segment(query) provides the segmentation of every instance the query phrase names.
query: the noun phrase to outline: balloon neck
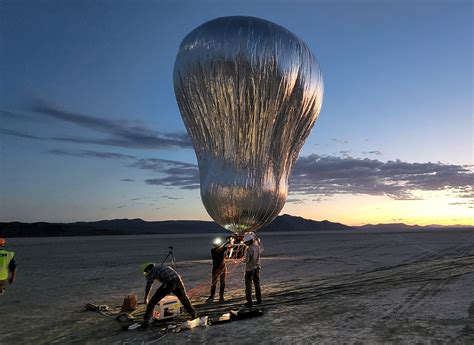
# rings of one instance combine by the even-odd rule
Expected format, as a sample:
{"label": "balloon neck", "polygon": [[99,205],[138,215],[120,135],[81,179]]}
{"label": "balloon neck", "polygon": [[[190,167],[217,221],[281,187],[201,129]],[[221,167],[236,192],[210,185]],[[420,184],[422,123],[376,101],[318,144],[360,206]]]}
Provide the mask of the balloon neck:
{"label": "balloon neck", "polygon": [[250,225],[246,224],[225,224],[224,227],[225,229],[234,233],[242,234],[248,231],[251,227]]}
{"label": "balloon neck", "polygon": [[287,193],[287,176],[276,176],[270,164],[264,164],[258,169],[239,168],[235,165],[225,164],[220,160],[206,160],[199,162],[201,181],[201,197],[204,205],[210,216],[219,224],[227,230],[240,234],[249,231],[255,231],[269,223],[277,216],[285,204]]}

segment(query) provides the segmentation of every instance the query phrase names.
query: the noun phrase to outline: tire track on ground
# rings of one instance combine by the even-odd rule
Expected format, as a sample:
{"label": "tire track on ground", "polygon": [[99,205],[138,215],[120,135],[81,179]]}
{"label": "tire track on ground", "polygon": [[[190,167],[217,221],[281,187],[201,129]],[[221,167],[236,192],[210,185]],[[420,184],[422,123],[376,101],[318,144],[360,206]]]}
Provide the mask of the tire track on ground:
{"label": "tire track on ground", "polygon": [[[392,308],[372,325],[371,330],[376,333],[385,330],[385,325],[391,321],[398,324],[397,329],[403,328],[410,324],[406,322],[408,317],[409,320],[413,320],[413,312],[411,316],[409,312],[423,305],[427,299],[441,293],[445,286],[450,285],[455,278],[452,271],[449,276],[442,279],[432,281],[428,281],[413,291],[409,291],[405,299]],[[409,259],[407,264],[415,265],[418,264],[441,257],[445,258],[449,255],[455,254],[461,257],[470,253],[474,246],[474,245],[470,244],[462,247],[449,247],[438,252],[428,251],[430,252]],[[400,320],[403,316],[404,322],[400,323]]]}

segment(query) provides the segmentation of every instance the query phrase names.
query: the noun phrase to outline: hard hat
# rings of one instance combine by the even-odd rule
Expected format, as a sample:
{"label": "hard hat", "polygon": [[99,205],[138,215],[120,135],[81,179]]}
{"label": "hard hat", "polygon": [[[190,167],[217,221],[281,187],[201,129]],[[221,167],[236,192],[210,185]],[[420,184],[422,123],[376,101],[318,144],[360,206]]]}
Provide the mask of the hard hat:
{"label": "hard hat", "polygon": [[254,235],[249,233],[247,234],[245,234],[244,237],[244,242],[248,242],[249,241],[254,240]]}
{"label": "hard hat", "polygon": [[4,246],[6,244],[6,240],[4,238],[0,238],[0,246]]}
{"label": "hard hat", "polygon": [[151,267],[153,268],[155,264],[151,262],[147,262],[141,265],[141,271],[144,275],[148,274],[145,272],[146,270],[149,266],[153,266]]}

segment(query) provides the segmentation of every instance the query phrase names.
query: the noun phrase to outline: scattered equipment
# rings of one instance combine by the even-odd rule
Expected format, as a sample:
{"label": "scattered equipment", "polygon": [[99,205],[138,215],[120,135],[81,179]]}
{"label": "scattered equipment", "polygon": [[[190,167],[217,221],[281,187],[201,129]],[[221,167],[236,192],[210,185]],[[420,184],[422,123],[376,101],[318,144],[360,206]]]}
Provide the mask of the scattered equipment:
{"label": "scattered equipment", "polygon": [[242,234],[235,233],[227,237],[226,251],[225,253],[224,260],[228,261],[231,260],[239,260],[244,258],[247,246],[243,243],[250,240],[259,239],[254,232],[247,232]]}
{"label": "scattered equipment", "polygon": [[133,322],[134,318],[132,315],[124,312],[117,315],[116,320],[117,320],[122,323],[131,322]]}
{"label": "scattered equipment", "polygon": [[124,328],[124,330],[130,330],[128,331],[139,329],[141,325],[140,323],[135,323],[133,324],[132,324]]}
{"label": "scattered equipment", "polygon": [[183,306],[177,297],[173,295],[168,295],[162,299],[159,304],[159,311],[155,311],[154,318],[161,320],[169,319],[174,317],[180,315]]}
{"label": "scattered equipment", "polygon": [[108,305],[97,305],[89,303],[88,302],[85,306],[85,309],[89,311],[91,311],[106,312],[110,310],[110,309]]}
{"label": "scattered equipment", "polygon": [[212,319],[210,322],[211,325],[216,325],[230,322],[240,320],[262,316],[264,313],[262,309],[254,308],[256,309],[249,309],[231,310],[230,312],[223,314],[219,317],[216,319]]}
{"label": "scattered equipment", "polygon": [[199,326],[207,326],[208,318],[207,316],[203,316],[205,317],[198,318],[191,320],[185,321],[185,322],[181,324],[181,329],[192,329]]}
{"label": "scattered equipment", "polygon": [[121,307],[121,312],[128,312],[135,311],[137,306],[137,297],[136,293],[131,293],[125,297],[123,303]]}
{"label": "scattered equipment", "polygon": [[225,246],[227,247],[224,255],[224,259],[225,261],[242,259],[245,255],[246,247],[244,243],[243,242],[244,236],[236,233],[233,234],[227,237],[227,242],[229,243]]}
{"label": "scattered equipment", "polygon": [[231,322],[232,321],[230,317],[230,313],[226,313],[224,314],[223,314],[217,319],[211,321],[211,324],[214,325],[225,323]]}
{"label": "scattered equipment", "polygon": [[263,314],[263,310],[258,308],[254,308],[256,309],[242,309],[237,311],[235,310],[231,310],[230,313],[230,318],[233,320],[239,320],[256,317],[264,315]]}

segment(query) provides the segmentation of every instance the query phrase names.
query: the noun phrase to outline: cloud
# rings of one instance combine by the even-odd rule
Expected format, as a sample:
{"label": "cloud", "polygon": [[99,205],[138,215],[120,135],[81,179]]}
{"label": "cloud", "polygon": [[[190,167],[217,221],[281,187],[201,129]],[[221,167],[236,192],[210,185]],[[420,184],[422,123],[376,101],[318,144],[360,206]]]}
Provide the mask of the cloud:
{"label": "cloud", "polygon": [[474,189],[466,189],[461,192],[459,196],[462,198],[473,199],[474,201]]}
{"label": "cloud", "polygon": [[[301,196],[312,196],[313,200],[320,201],[327,197],[339,194],[358,194],[387,196],[397,200],[419,200],[418,191],[449,191],[458,197],[465,198],[467,205],[471,205],[474,198],[474,174],[471,167],[451,164],[433,163],[410,163],[399,160],[385,162],[375,159],[364,159],[342,156],[332,156],[310,155],[298,159],[289,183],[291,195],[287,202],[294,203],[301,203]],[[145,184],[163,186],[168,189],[177,188],[191,190],[199,189],[199,170],[197,164],[156,158],[138,159],[133,156],[109,152],[104,152],[81,150],[50,150],[51,154],[68,155],[78,157],[89,157],[125,160],[126,166],[151,172],[157,176],[145,180]]]}
{"label": "cloud", "polygon": [[465,202],[453,202],[449,203],[449,205],[454,206],[461,206],[470,208],[474,208],[474,198]]}
{"label": "cloud", "polygon": [[134,182],[134,180],[129,178],[123,178],[125,179],[121,179],[120,181],[127,182]]}
{"label": "cloud", "polygon": [[[289,184],[292,197],[287,201],[295,203],[302,201],[297,195],[311,195],[317,200],[325,200],[322,198],[340,194],[351,194],[382,195],[399,200],[418,200],[417,191],[432,191],[449,190],[459,196],[468,199],[474,199],[474,173],[466,167],[459,165],[436,163],[409,163],[398,160],[384,162],[376,159],[312,155],[298,159]],[[145,180],[147,184],[186,189],[199,189],[199,171],[197,165],[183,162],[159,159],[140,159],[129,165],[136,168],[152,171],[161,176]]]}
{"label": "cloud", "polygon": [[295,198],[291,198],[291,197],[287,199],[286,202],[287,203],[299,204],[303,204],[305,202],[301,199]]}
{"label": "cloud", "polygon": [[0,108],[0,118],[5,119],[12,121],[18,120],[23,121],[27,120],[31,120],[31,117],[26,114],[20,113],[22,112],[13,111],[1,110]]}
{"label": "cloud", "polygon": [[328,200],[328,198],[322,197],[318,197],[311,200],[314,202],[320,202]]}
{"label": "cloud", "polygon": [[339,154],[345,158],[351,158],[352,156],[350,154],[351,150],[342,150],[344,151],[340,151]]}
{"label": "cloud", "polygon": [[47,104],[46,102],[40,101],[30,109],[33,111],[56,120],[71,123],[81,127],[86,128],[107,134],[109,137],[100,139],[65,137],[55,137],[54,140],[96,144],[134,148],[158,149],[169,148],[191,148],[192,145],[186,133],[160,133],[143,126],[130,124],[129,122],[121,120],[113,120],[76,113],[59,109]]}
{"label": "cloud", "polygon": [[179,200],[184,198],[181,197],[176,197],[165,195],[163,195],[163,199],[164,198],[171,200]]}
{"label": "cloud", "polygon": [[381,152],[377,150],[372,150],[374,151],[363,151],[362,153],[365,155],[372,155],[381,156],[382,154]]}
{"label": "cloud", "polygon": [[[102,136],[96,138],[84,136],[56,136],[44,138],[35,136],[18,131],[3,129],[2,133],[30,139],[38,139],[83,144],[89,144],[111,146],[138,149],[161,149],[192,148],[192,144],[186,132],[160,133],[142,125],[123,120],[114,120],[63,110],[48,104],[47,102],[41,100],[36,102],[29,110],[33,113],[31,116],[24,116],[24,118],[32,119],[33,117],[47,118],[57,123],[64,122],[73,124],[81,128],[86,129],[100,133]],[[1,117],[12,118],[18,114],[7,111],[0,111]]]}
{"label": "cloud", "polygon": [[199,170],[197,165],[178,161],[151,158],[149,159],[140,159],[129,166],[145,170],[150,170],[163,176],[161,177],[144,180],[146,183],[152,185],[159,185],[169,187],[175,187],[192,190],[195,189],[199,189]]}
{"label": "cloud", "polygon": [[[149,170],[157,172],[163,172],[164,170],[176,168],[187,170],[199,171],[196,164],[188,163],[180,161],[169,160],[157,158],[150,158],[146,159],[139,159],[131,166],[146,170]],[[181,170],[175,172],[180,173],[183,171]],[[171,169],[169,172],[173,172]]]}
{"label": "cloud", "polygon": [[334,143],[343,145],[348,144],[348,141],[346,140],[342,140],[335,138],[331,138],[331,141],[335,142]]}
{"label": "cloud", "polygon": [[460,194],[472,192],[474,183],[474,175],[472,171],[462,166],[438,163],[409,163],[398,160],[385,162],[367,158],[363,159],[343,157],[311,155],[306,157],[302,157],[298,160],[290,180],[290,191],[295,192],[314,195],[353,194],[386,195],[394,199],[417,199],[413,192],[421,191],[453,190]]}
{"label": "cloud", "polygon": [[402,218],[393,218],[389,220],[392,222],[401,222],[405,220]]}
{"label": "cloud", "polygon": [[127,159],[135,159],[134,156],[117,153],[107,152],[94,151],[86,150],[72,150],[55,149],[47,151],[51,154],[64,156],[81,157],[101,158],[104,159],[120,159],[118,160]]}
{"label": "cloud", "polygon": [[29,139],[40,140],[44,140],[44,138],[29,134],[14,130],[8,129],[0,128],[0,133],[6,135],[19,137]]}

